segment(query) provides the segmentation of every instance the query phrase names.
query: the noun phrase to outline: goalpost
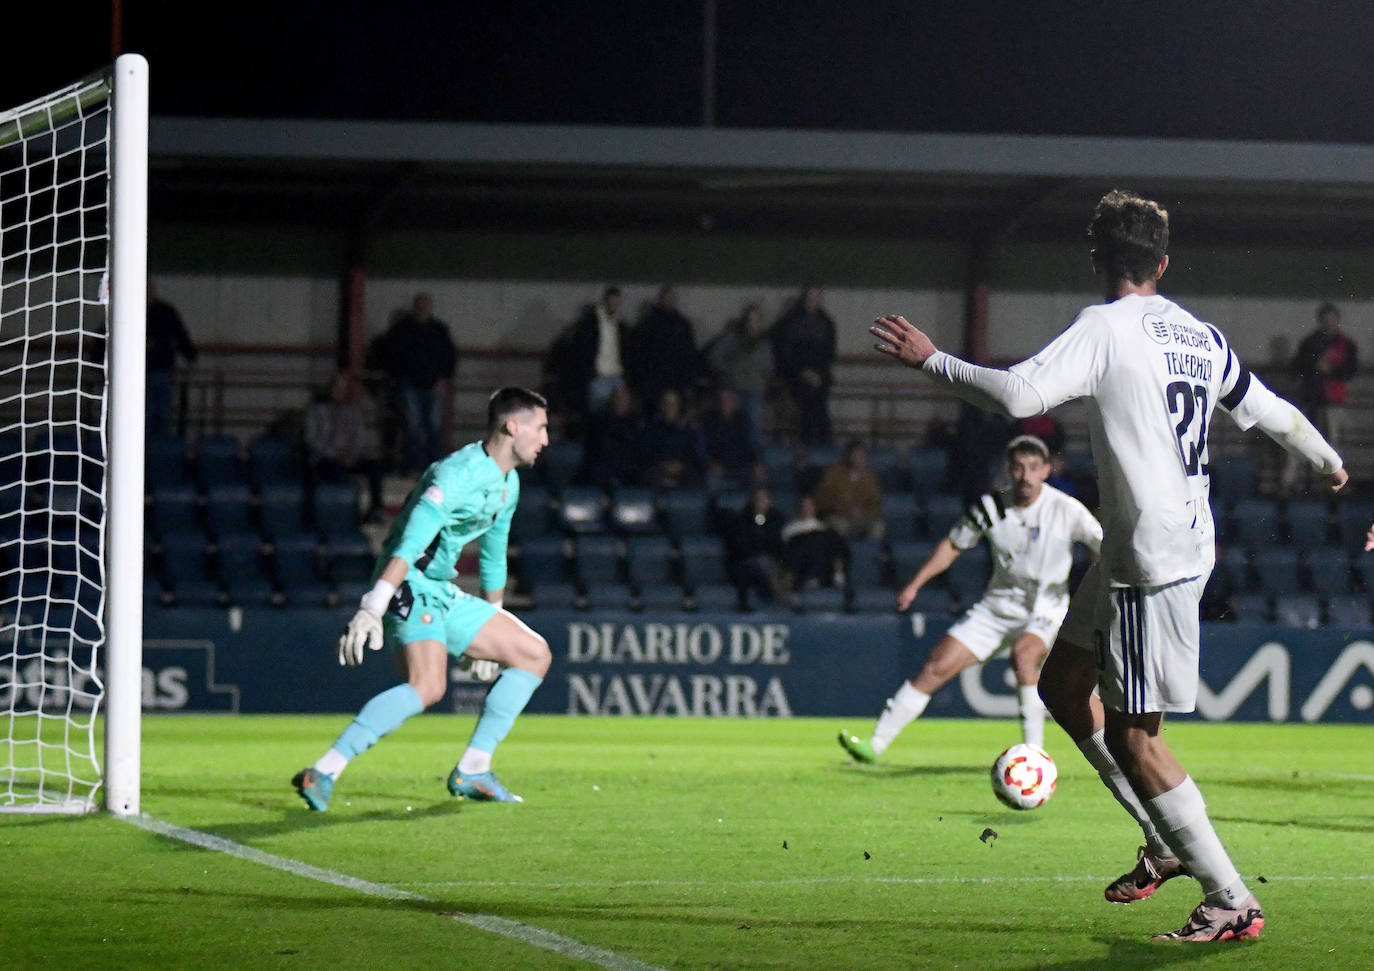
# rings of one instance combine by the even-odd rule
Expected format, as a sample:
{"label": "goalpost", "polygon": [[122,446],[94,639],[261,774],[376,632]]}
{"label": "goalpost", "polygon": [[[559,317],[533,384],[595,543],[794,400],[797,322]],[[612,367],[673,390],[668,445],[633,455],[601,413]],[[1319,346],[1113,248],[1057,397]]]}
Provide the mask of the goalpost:
{"label": "goalpost", "polygon": [[[145,363],[148,67],[141,55],[124,55],[110,69],[0,115],[0,811],[81,813],[103,806],[121,816],[138,813],[142,677],[144,367]],[[101,704],[104,708],[104,768],[97,750]]]}

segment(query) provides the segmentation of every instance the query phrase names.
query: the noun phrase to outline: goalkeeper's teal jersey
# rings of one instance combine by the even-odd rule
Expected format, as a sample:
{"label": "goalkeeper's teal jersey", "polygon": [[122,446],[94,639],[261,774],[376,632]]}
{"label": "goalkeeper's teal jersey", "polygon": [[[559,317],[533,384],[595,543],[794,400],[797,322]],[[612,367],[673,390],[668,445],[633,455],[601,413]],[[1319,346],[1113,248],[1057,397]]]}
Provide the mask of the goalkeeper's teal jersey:
{"label": "goalkeeper's teal jersey", "polygon": [[480,580],[483,591],[504,590],[507,573],[507,544],[512,517],[519,497],[519,475],[514,469],[505,474],[486,452],[482,442],[474,442],[429,466],[411,493],[383,545],[374,576],[379,574],[394,555],[409,562],[408,579],[420,574],[432,580],[448,581],[456,577],[458,560],[465,545],[480,537]]}

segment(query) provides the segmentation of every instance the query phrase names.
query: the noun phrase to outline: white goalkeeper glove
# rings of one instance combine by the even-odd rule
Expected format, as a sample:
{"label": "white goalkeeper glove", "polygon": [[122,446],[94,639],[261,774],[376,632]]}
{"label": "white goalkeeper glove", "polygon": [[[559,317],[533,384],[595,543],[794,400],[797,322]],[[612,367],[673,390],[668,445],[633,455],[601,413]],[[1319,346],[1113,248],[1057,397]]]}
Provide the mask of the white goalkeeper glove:
{"label": "white goalkeeper glove", "polygon": [[492,660],[474,659],[465,654],[459,658],[457,665],[460,670],[467,671],[474,680],[485,682],[495,681],[501,673],[501,665],[497,662]]}
{"label": "white goalkeeper glove", "polygon": [[362,664],[364,647],[373,651],[380,650],[384,643],[382,616],[395,592],[394,585],[379,579],[373,589],[361,599],[359,610],[349,622],[338,642],[338,659],[341,666],[356,666]]}

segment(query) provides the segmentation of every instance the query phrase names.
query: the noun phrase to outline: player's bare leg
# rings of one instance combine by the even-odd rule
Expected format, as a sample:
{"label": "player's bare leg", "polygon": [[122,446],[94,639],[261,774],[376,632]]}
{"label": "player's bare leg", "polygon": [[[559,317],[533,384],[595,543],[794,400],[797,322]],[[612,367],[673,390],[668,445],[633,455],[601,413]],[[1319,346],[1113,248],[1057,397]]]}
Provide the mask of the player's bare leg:
{"label": "player's bare leg", "polygon": [[1011,663],[1018,685],[1018,706],[1020,722],[1024,742],[1044,750],[1044,722],[1045,708],[1040,699],[1037,686],[1040,678],[1040,671],[1049,651],[1048,645],[1037,635],[1032,633],[1022,633],[1011,647]]}
{"label": "player's bare leg", "polygon": [[1040,674],[1039,693],[1054,719],[1076,744],[1116,799],[1140,826],[1146,844],[1138,849],[1136,866],[1110,883],[1103,893],[1110,902],[1127,903],[1149,897],[1167,880],[1186,873],[1185,868],[1158,831],[1144,804],[1109,750],[1105,739],[1105,711],[1096,693],[1097,671],[1092,652],[1061,638],[1046,660]]}
{"label": "player's bare leg", "polygon": [[482,626],[469,644],[465,653],[477,659],[494,661],[502,665],[503,671],[486,695],[481,715],[466,749],[450,776],[447,787],[453,795],[465,798],[492,801],[522,801],[502,785],[491,770],[492,754],[508,732],[547,672],[551,662],[551,652],[545,639],[510,613],[500,609]]}
{"label": "player's bare leg", "polygon": [[1162,838],[1191,875],[1201,883],[1205,896],[1181,930],[1159,937],[1167,939],[1205,941],[1257,937],[1264,924],[1263,913],[1226,852],[1209,819],[1200,791],[1164,742],[1161,734],[1163,713],[1129,714],[1108,709],[1106,715],[1106,744],[1148,812]]}
{"label": "player's bare leg", "polygon": [[932,695],[965,669],[980,662],[970,649],[954,637],[946,635],[938,642],[918,674],[903,684],[887,702],[884,711],[877,720],[869,741],[842,730],[839,735],[839,742],[856,761],[874,762],[903,729],[923,713]]}

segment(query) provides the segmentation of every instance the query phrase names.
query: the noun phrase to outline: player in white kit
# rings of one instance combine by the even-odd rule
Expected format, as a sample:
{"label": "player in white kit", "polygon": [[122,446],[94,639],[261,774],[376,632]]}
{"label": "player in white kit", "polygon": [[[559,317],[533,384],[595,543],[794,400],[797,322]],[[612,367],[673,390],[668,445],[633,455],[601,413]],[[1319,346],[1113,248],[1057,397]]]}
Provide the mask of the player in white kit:
{"label": "player in white kit", "polygon": [[1157,293],[1157,282],[1168,266],[1168,216],[1156,203],[1116,189],[1099,202],[1090,227],[1093,267],[1103,285],[1106,303],[1085,308],[1071,326],[1033,357],[1007,370],[979,367],[937,350],[927,336],[900,316],[880,317],[871,329],[879,351],[919,369],[978,407],[1027,418],[1075,398],[1085,401],[1099,487],[1104,535],[1100,559],[1081,582],[1041,676],[1041,697],[1123,806],[1135,817],[1147,839],[1134,870],[1108,885],[1106,899],[1126,903],[1149,896],[1163,881],[1186,873],[1201,882],[1205,896],[1181,929],[1159,937],[1173,940],[1212,941],[1258,937],[1265,918],[1214,831],[1199,789],[1162,740],[1163,713],[1192,711],[1198,687],[1199,597],[1214,564],[1214,531],[1209,503],[1207,430],[1217,405],[1242,429],[1256,427],[1321,473],[1334,492],[1348,481],[1341,459],[1306,418],[1245,368],[1220,331]]}
{"label": "player in white kit", "polygon": [[874,762],[908,724],[922,715],[933,693],[964,670],[985,661],[1000,649],[1008,649],[1019,687],[1019,711],[1024,742],[1043,748],[1044,709],[1037,692],[1040,669],[1068,608],[1073,543],[1082,543],[1097,553],[1103,530],[1091,513],[1076,499],[1045,483],[1051,472],[1049,449],[1041,439],[1023,434],[1007,444],[1007,471],[1012,483],[1010,490],[980,495],[896,598],[898,610],[907,610],[924,584],[949,569],[957,557],[986,537],[993,554],[993,569],[982,598],[970,607],[935,646],[918,675],[903,683],[888,701],[867,741],[842,729],[837,740],[856,761]]}

